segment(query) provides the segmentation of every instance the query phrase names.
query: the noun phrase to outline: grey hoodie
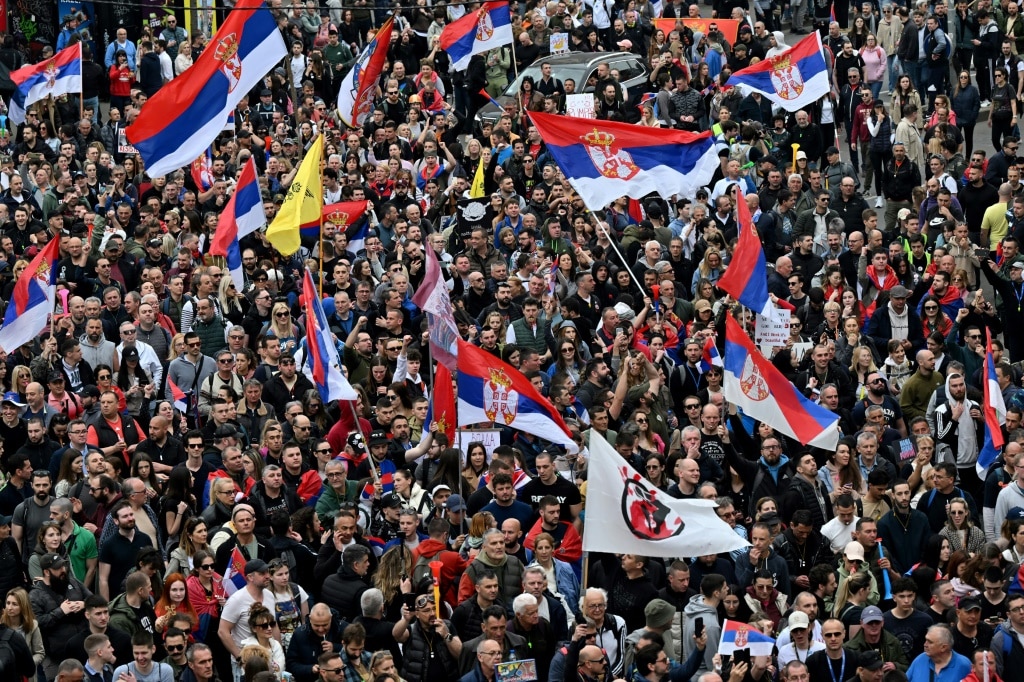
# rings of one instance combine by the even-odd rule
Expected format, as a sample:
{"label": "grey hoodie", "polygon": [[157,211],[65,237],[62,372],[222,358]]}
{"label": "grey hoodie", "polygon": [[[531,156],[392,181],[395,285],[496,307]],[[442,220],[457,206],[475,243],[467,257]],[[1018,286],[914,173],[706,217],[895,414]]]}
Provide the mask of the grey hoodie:
{"label": "grey hoodie", "polygon": [[713,658],[717,651],[721,633],[721,627],[718,616],[717,608],[705,603],[705,597],[702,593],[692,598],[685,608],[684,613],[682,636],[682,660],[686,660],[692,652],[695,647],[693,640],[695,621],[698,617],[703,618],[704,629],[707,634],[707,645],[704,652],[704,660],[698,671],[698,675],[707,672],[714,671]]}

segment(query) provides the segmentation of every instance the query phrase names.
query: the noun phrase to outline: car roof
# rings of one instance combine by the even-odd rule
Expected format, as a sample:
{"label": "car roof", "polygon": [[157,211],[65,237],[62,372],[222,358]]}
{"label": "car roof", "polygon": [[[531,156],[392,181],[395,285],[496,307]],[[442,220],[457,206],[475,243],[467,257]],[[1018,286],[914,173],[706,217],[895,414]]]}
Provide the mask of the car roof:
{"label": "car roof", "polygon": [[533,63],[550,63],[553,67],[557,65],[573,65],[582,64],[591,65],[599,63],[603,61],[611,61],[631,57],[639,59],[638,56],[630,52],[620,51],[618,52],[605,52],[601,53],[583,52],[574,52],[555,54],[539,58]]}

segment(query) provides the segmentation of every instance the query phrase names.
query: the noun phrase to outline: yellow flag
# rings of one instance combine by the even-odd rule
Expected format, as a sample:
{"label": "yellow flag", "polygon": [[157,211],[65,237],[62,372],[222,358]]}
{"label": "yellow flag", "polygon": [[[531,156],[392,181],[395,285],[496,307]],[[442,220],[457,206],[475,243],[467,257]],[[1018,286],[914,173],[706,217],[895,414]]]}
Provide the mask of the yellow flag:
{"label": "yellow flag", "polygon": [[485,164],[483,158],[481,157],[476,170],[470,190],[470,198],[480,198],[485,196],[485,182],[484,178],[485,170]]}
{"label": "yellow flag", "polygon": [[323,192],[320,168],[323,151],[323,137],[321,134],[315,141],[306,154],[289,188],[282,207],[267,230],[267,239],[283,255],[287,256],[296,252],[300,245],[300,228],[317,229],[320,223],[323,204]]}

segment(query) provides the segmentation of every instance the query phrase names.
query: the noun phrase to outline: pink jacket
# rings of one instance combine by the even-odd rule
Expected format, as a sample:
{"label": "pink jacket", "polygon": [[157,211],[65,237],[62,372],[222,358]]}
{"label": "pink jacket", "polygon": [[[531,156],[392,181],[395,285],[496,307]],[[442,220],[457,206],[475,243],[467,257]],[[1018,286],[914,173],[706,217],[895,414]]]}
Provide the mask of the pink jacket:
{"label": "pink jacket", "polygon": [[887,55],[884,49],[879,46],[872,50],[866,47],[861,49],[860,54],[865,63],[865,82],[870,83],[883,81],[887,66]]}

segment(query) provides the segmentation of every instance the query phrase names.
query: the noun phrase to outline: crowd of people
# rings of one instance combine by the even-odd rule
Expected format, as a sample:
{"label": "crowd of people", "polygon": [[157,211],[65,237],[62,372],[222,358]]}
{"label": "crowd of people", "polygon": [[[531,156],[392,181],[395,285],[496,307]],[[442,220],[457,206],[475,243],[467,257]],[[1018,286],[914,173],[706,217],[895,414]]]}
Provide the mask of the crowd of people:
{"label": "crowd of people", "polygon": [[[234,129],[217,137],[207,168],[150,177],[123,129],[206,50],[212,36],[170,13],[142,26],[87,32],[79,12],[66,16],[56,49],[83,42],[83,94],[29,105],[26,123],[0,132],[0,299],[10,306],[29,263],[52,240],[59,240],[58,309],[40,338],[0,355],[0,595],[0,671],[64,682],[496,682],[518,673],[551,682],[616,680],[941,682],[1013,680],[1024,665],[1024,339],[1011,331],[1024,323],[1024,166],[1017,123],[1024,89],[1024,20],[1016,2],[845,3],[716,0],[713,6],[644,0],[510,4],[515,42],[472,57],[466,70],[453,69],[439,39],[445,25],[480,8],[475,4],[283,3],[270,2],[290,53],[237,107]],[[567,95],[593,91],[595,119],[712,133],[721,167],[693,196],[610,197],[607,206],[585,206],[530,120],[530,112],[565,113]],[[723,368],[703,362],[708,339],[722,349],[727,314],[754,333],[754,321],[719,284],[740,233],[736,202],[745,200],[767,255],[772,302],[789,313],[788,340],[761,352],[805,395],[836,415],[841,438],[834,451],[808,447],[726,401]],[[497,423],[491,440],[454,440],[429,416],[435,380],[426,317],[411,299],[425,279],[427,247],[438,257],[460,335],[523,374],[562,417],[578,453]],[[715,500],[717,516],[751,546],[721,555],[661,557],[585,553],[588,451],[595,433],[666,498]],[[347,225],[325,221],[322,237],[283,257],[260,231],[241,239],[241,280],[208,251],[241,167],[254,159],[268,223],[278,213],[305,152],[324,137],[323,201],[370,201],[368,236],[350,245]],[[788,35],[820,31],[832,88],[820,101],[793,113],[728,84],[732,72],[785,53]],[[301,288],[305,269],[312,269],[355,401],[325,401],[309,377]],[[396,26],[372,112],[359,128],[341,123],[338,92],[359,54],[390,15]],[[999,456],[987,471],[976,467],[988,435],[983,406],[987,350],[1006,409]],[[558,32],[573,51],[609,54],[579,83],[545,60]],[[26,54],[14,35],[4,37],[0,60],[12,69],[53,53]],[[645,64],[646,94],[625,88],[626,68],[636,56]],[[469,218],[464,208],[481,168],[484,207]],[[744,647],[755,630],[776,640],[771,655]],[[975,127],[991,127],[991,145],[975,144]],[[711,16],[707,32],[683,23]],[[726,629],[736,649],[719,650]]]}

